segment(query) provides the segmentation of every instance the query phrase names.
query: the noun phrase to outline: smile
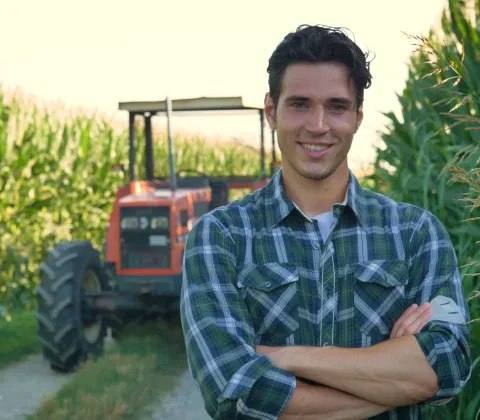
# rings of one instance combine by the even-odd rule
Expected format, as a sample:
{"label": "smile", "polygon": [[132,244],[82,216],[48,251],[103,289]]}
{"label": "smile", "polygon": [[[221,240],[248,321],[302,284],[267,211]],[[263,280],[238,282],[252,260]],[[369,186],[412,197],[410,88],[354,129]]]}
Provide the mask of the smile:
{"label": "smile", "polygon": [[317,151],[321,151],[326,149],[331,146],[327,145],[322,145],[306,144],[302,144],[303,147],[308,149],[310,150]]}
{"label": "smile", "polygon": [[318,159],[322,158],[327,154],[328,154],[330,149],[332,145],[318,144],[317,144],[298,143],[298,145],[306,156],[310,159]]}

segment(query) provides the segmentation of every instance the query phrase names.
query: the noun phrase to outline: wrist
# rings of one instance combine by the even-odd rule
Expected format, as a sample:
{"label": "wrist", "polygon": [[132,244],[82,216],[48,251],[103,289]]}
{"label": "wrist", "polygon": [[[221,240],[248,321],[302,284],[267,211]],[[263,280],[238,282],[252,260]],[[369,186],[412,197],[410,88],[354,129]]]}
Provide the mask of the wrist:
{"label": "wrist", "polygon": [[315,360],[312,356],[312,352],[319,349],[314,347],[302,346],[287,346],[279,350],[282,352],[281,356],[282,364],[282,368],[290,372],[295,376],[306,377],[305,373],[312,369],[312,360]]}
{"label": "wrist", "polygon": [[293,374],[300,377],[309,378],[318,382],[318,378],[329,374],[327,370],[332,368],[332,364],[334,360],[334,347],[324,347],[306,346],[304,347],[298,347],[293,349],[286,359]]}

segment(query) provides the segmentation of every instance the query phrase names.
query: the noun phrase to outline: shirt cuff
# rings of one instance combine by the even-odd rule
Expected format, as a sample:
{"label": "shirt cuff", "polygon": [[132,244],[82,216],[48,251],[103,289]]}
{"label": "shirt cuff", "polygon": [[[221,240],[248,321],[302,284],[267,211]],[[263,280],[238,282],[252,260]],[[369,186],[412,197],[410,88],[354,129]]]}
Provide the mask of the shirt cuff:
{"label": "shirt cuff", "polygon": [[[445,337],[445,333],[438,331],[424,331],[414,335],[428,362],[438,377],[438,391],[433,397],[418,404],[420,406],[425,405],[438,406],[446,404],[454,398],[462,389],[470,375],[464,373],[468,367],[463,358],[464,357],[461,345],[452,334],[452,338],[449,340]],[[448,342],[452,340],[455,340],[455,348]],[[464,380],[461,379],[464,375]]]}
{"label": "shirt cuff", "polygon": [[232,419],[253,418],[263,418],[271,420],[277,419],[285,408],[291,398],[296,387],[296,379],[294,375],[288,372],[273,366],[269,359],[263,355],[246,364],[232,376],[221,395],[217,399],[220,416],[222,419],[226,413],[233,414]]}

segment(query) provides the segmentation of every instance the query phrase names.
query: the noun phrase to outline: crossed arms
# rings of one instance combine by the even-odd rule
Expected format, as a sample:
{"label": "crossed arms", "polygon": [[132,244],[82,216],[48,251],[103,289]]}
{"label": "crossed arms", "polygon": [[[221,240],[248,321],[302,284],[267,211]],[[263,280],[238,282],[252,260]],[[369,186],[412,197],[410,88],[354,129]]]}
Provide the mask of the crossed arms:
{"label": "crossed arms", "polygon": [[[291,399],[282,414],[281,419],[364,419],[390,410],[396,407],[418,403],[432,398],[438,391],[438,378],[412,334],[418,333],[427,322],[431,315],[429,304],[418,307],[412,305],[397,322],[392,331],[390,340],[374,346],[360,349],[349,349],[329,347],[311,347],[301,346],[273,347],[257,346],[256,351],[269,357],[274,365],[292,373],[297,377],[297,386]],[[322,385],[318,386],[303,383],[299,378],[304,378]]]}
{"label": "crossed arms", "polygon": [[[253,324],[244,302],[236,287],[236,257],[235,244],[226,226],[229,222],[221,223],[211,215],[207,215],[197,223],[189,236],[185,253],[184,275],[181,304],[181,313],[190,370],[201,390],[207,412],[215,419],[340,419],[364,419],[397,407],[417,403],[443,404],[460,392],[470,374],[471,369],[467,326],[438,320],[426,322],[430,315],[413,307],[398,320],[388,341],[366,348],[352,348],[290,346],[279,348],[256,346]],[[451,296],[465,314],[465,307],[453,249],[441,226],[426,226],[411,245],[416,251],[410,266],[411,274],[421,279],[420,283],[429,283],[429,293],[425,295],[425,289],[418,287],[413,300],[420,302],[430,301],[437,296]],[[303,382],[298,378],[306,378],[321,385],[316,386]],[[426,254],[436,251],[436,265]],[[433,230],[435,234],[435,241],[427,235]]]}

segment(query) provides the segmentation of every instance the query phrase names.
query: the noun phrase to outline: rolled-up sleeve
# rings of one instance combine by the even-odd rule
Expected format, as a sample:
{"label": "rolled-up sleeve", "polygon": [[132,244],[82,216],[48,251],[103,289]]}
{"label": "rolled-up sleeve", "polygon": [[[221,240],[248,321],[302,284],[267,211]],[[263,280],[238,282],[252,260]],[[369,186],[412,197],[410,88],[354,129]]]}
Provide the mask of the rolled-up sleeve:
{"label": "rolled-up sleeve", "polygon": [[417,341],[425,356],[438,378],[438,392],[430,399],[420,405],[442,405],[448,402],[461,392],[471,375],[471,357],[469,345],[469,337],[470,331],[468,323],[470,319],[469,312],[463,290],[455,251],[449,236],[443,224],[431,213],[425,212],[418,225],[411,243],[414,253],[411,262],[410,276],[412,280],[409,289],[410,297],[418,304],[428,301],[432,303],[433,314],[431,319],[420,333],[415,334]]}
{"label": "rolled-up sleeve", "polygon": [[185,249],[183,268],[183,280],[181,298],[181,317],[190,372],[198,385],[204,400],[205,409],[213,419],[277,419],[286,406],[293,394],[296,384],[295,376],[272,365],[268,358],[255,352],[255,336],[250,315],[236,287],[236,261],[235,242],[225,224],[210,213],[202,217],[190,232]]}

